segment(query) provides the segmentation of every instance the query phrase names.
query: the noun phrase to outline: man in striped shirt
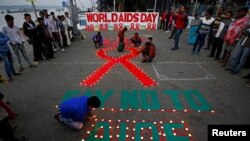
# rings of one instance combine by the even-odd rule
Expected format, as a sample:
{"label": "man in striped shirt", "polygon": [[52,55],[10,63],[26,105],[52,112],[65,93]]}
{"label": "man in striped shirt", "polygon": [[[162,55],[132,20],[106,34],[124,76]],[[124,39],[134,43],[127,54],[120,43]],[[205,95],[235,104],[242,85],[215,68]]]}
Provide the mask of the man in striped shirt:
{"label": "man in striped shirt", "polygon": [[250,19],[248,15],[247,16],[248,10],[249,9],[245,7],[243,8],[242,8],[237,11],[237,15],[236,19],[230,26],[224,38],[224,42],[225,50],[223,58],[223,62],[222,66],[224,67],[226,66],[229,59],[231,55],[232,50],[233,50],[238,42],[242,37],[243,36],[243,32],[247,27],[247,25]]}

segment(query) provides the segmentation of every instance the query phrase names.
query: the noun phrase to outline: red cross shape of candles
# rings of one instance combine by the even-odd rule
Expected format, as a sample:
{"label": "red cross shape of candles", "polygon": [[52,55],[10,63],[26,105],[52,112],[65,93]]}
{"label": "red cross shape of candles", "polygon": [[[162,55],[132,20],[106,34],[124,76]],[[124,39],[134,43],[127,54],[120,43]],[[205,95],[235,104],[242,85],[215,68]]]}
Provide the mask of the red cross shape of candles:
{"label": "red cross shape of candles", "polygon": [[145,87],[152,87],[157,85],[157,83],[150,77],[139,68],[133,63],[129,60],[138,56],[138,52],[137,49],[130,47],[126,47],[125,49],[130,51],[130,53],[115,58],[106,54],[106,52],[112,50],[116,50],[116,48],[111,48],[113,47],[109,48],[102,48],[98,50],[96,54],[101,58],[102,58],[108,61],[103,64],[103,65],[96,70],[84,80],[80,83],[81,85],[86,86],[92,87],[93,86],[110,70],[115,66],[115,65],[120,64],[126,69]]}

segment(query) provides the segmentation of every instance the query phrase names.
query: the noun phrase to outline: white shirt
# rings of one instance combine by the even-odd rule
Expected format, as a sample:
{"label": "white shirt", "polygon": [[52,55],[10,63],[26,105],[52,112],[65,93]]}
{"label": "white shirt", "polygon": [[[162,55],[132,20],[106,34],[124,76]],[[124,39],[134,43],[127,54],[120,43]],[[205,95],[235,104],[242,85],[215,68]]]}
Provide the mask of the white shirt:
{"label": "white shirt", "polygon": [[210,19],[205,18],[207,17],[203,17],[199,19],[203,20],[202,21],[202,23],[200,27],[199,32],[202,34],[207,34],[209,31],[211,27],[211,25],[214,21],[215,20],[212,16]]}
{"label": "white shirt", "polygon": [[7,25],[3,25],[1,29],[1,32],[8,36],[9,36],[10,40],[10,42],[12,42],[14,44],[18,43],[22,43],[23,39],[20,32],[19,28],[16,26],[15,25],[11,28]]}
{"label": "white shirt", "polygon": [[67,18],[65,15],[65,18],[69,27],[72,27],[73,26],[70,18]]}
{"label": "white shirt", "polygon": [[52,33],[54,32],[58,32],[57,24],[56,20],[54,20],[52,17],[51,17],[50,21],[51,19],[50,24],[48,30],[49,28]]}
{"label": "white shirt", "polygon": [[44,17],[44,24],[47,26],[49,26],[51,22],[50,18],[48,17],[49,18]]}
{"label": "white shirt", "polygon": [[49,32],[52,33],[52,29],[53,31],[52,26],[53,22],[51,18],[49,16],[48,18],[44,17],[44,24],[46,25]]}

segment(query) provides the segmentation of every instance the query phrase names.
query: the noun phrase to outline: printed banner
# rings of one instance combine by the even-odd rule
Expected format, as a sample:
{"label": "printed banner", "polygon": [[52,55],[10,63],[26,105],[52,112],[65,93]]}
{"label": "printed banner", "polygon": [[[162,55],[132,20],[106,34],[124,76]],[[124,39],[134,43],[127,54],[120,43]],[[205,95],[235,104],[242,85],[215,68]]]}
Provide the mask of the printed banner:
{"label": "printed banner", "polygon": [[159,13],[155,12],[88,12],[90,13],[86,13],[86,21],[85,30],[88,31],[96,31],[100,30],[101,31],[116,30],[120,30],[126,27],[130,30],[156,30],[159,16]]}

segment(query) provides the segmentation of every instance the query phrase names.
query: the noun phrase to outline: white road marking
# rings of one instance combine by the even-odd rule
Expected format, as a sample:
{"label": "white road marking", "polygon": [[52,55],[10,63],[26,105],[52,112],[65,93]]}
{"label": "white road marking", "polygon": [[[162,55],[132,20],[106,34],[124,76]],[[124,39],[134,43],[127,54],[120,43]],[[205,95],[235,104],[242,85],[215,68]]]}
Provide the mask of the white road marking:
{"label": "white road marking", "polygon": [[154,64],[152,64],[152,66],[157,78],[158,79],[162,81],[191,81],[206,80],[212,80],[216,79],[215,77],[204,68],[200,65],[203,64],[209,64],[214,62],[158,62],[155,64],[194,64],[206,73],[207,74],[203,77],[191,78],[171,78],[167,76],[160,74]]}

